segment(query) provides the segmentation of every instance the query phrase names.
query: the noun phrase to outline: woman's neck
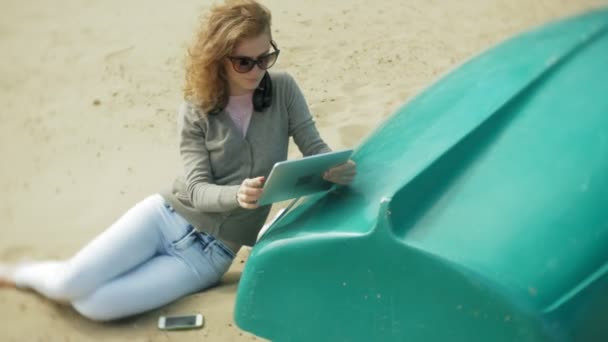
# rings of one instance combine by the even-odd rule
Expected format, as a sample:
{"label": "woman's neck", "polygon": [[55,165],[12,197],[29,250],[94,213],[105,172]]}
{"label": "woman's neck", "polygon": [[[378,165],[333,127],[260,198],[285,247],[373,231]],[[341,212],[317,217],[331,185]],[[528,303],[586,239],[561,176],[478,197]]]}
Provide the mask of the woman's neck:
{"label": "woman's neck", "polygon": [[251,97],[253,93],[253,91],[243,91],[245,92],[235,94],[231,92],[229,96],[231,98],[242,98]]}
{"label": "woman's neck", "polygon": [[252,94],[253,92],[252,90],[246,89],[243,88],[233,84],[229,84],[229,96],[241,96],[249,94]]}

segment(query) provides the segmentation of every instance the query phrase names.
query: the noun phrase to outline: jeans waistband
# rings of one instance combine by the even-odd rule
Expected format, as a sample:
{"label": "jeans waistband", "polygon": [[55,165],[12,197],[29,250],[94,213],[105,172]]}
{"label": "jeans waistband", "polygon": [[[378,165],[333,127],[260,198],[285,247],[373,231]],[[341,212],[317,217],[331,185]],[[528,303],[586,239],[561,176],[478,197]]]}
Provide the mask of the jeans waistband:
{"label": "jeans waistband", "polygon": [[[211,235],[204,232],[197,232],[197,234],[200,238],[205,246],[211,243],[214,243],[224,255],[232,259],[235,257],[235,254],[219,240]],[[169,210],[177,215],[179,215],[174,209],[167,201],[163,201],[164,206]],[[193,227],[194,231],[197,229]]]}
{"label": "jeans waistband", "polygon": [[212,243],[226,256],[232,259],[235,257],[235,254],[219,240],[214,237],[211,235],[204,232],[198,232],[199,237],[200,237],[203,242],[204,246],[205,245]]}

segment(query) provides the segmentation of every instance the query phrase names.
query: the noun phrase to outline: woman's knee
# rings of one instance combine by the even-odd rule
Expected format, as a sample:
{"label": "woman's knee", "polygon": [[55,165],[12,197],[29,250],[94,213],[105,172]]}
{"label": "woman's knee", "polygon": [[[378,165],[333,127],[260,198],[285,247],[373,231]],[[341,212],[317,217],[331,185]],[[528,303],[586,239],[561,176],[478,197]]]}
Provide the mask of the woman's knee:
{"label": "woman's knee", "polygon": [[83,316],[93,321],[104,322],[119,319],[127,316],[117,311],[115,306],[113,303],[105,302],[97,296],[93,295],[82,299],[72,301],[72,307]]}
{"label": "woman's knee", "polygon": [[52,290],[56,297],[66,300],[72,300],[77,298],[81,298],[91,293],[95,289],[92,289],[87,285],[88,281],[83,277],[76,274],[69,274],[66,273],[62,274],[58,274],[56,278],[49,280],[50,284],[48,285]]}

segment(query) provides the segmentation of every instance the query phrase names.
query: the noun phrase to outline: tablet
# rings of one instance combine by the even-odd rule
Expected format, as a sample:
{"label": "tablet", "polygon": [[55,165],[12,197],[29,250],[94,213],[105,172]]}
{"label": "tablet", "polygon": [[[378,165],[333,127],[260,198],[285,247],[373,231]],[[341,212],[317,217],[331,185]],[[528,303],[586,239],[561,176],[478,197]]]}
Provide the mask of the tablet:
{"label": "tablet", "polygon": [[260,205],[264,205],[286,200],[328,190],[334,184],[323,179],[323,173],[333,167],[347,162],[353,152],[353,149],[331,152],[305,157],[300,159],[283,161],[275,164],[264,184],[263,192],[257,203]]}

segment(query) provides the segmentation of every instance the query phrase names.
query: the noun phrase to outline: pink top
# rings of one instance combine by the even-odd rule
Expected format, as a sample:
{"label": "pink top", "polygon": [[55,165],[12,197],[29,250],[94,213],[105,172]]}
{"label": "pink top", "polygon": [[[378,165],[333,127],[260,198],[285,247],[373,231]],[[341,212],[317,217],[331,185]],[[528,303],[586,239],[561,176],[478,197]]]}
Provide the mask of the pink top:
{"label": "pink top", "polygon": [[225,110],[227,111],[232,120],[245,138],[253,110],[252,98],[253,92],[242,95],[236,96],[230,96],[228,103]]}

